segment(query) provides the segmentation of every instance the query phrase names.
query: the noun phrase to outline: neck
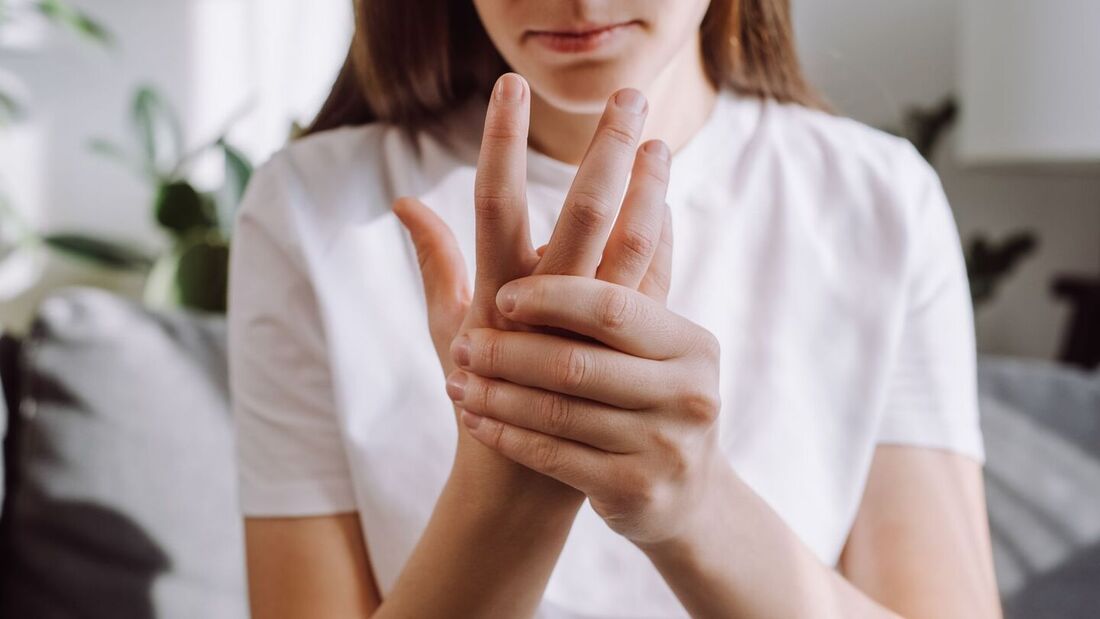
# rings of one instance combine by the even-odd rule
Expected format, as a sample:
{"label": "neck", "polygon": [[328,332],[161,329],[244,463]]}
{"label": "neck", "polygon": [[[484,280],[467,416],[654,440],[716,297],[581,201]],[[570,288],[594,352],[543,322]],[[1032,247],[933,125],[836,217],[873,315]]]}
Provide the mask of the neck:
{"label": "neck", "polygon": [[[705,74],[699,39],[697,34],[693,41],[681,50],[644,92],[649,102],[649,110],[641,141],[658,138],[664,140],[675,153],[699,131],[709,116],[717,97],[717,92]],[[533,92],[531,112],[530,141],[534,148],[552,158],[575,165],[579,164],[593,136],[601,114],[578,114],[567,112],[553,106]]]}

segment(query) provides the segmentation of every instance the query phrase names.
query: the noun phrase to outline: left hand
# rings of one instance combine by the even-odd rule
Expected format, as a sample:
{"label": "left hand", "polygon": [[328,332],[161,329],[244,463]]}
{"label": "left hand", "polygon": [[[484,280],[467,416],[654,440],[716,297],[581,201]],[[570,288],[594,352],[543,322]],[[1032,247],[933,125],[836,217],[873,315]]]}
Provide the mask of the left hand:
{"label": "left hand", "polygon": [[593,507],[613,529],[637,544],[654,544],[679,536],[703,508],[703,497],[728,469],[717,444],[719,344],[711,332],[667,309],[663,304],[630,288],[600,280],[566,275],[534,275],[514,280],[501,288],[496,298],[498,308],[508,319],[529,325],[563,329],[596,340],[582,341],[549,333],[482,328],[469,331],[465,354],[459,341],[452,348],[461,373],[466,374],[464,389],[448,391],[463,412],[462,421],[476,439],[508,458],[584,492]]}

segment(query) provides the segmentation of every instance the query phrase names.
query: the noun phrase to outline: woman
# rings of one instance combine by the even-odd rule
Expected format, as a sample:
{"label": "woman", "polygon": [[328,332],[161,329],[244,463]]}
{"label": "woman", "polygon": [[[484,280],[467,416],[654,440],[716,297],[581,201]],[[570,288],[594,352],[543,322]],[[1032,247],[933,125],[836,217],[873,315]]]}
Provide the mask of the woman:
{"label": "woman", "polygon": [[252,609],[256,617],[668,617],[947,617],[999,615],[983,498],[969,296],[954,223],[936,176],[907,143],[825,112],[801,77],[792,41],[787,0],[474,1],[472,5],[363,0],[349,62],[310,135],[259,170],[238,219],[230,289],[231,366]]}

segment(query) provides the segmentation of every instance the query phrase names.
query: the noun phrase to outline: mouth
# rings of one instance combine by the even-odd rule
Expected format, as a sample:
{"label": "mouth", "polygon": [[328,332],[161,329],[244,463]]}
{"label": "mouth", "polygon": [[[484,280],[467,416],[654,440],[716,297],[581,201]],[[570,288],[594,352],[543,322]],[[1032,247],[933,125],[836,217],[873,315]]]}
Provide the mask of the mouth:
{"label": "mouth", "polygon": [[531,30],[525,33],[524,38],[551,51],[560,53],[573,54],[596,51],[608,47],[628,34],[631,29],[641,26],[641,22],[637,20],[608,24],[583,24],[571,27],[549,30]]}

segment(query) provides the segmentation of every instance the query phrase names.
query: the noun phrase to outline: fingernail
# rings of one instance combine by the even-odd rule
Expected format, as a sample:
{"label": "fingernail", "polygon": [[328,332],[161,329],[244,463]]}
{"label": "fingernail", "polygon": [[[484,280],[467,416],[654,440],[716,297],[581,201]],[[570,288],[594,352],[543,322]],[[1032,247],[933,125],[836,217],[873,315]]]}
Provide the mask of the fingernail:
{"label": "fingernail", "polygon": [[640,113],[644,111],[646,106],[646,100],[643,94],[637,90],[628,88],[620,91],[616,94],[615,99],[616,104],[621,108],[632,113]]}
{"label": "fingernail", "polygon": [[516,74],[505,74],[498,80],[497,87],[497,94],[500,100],[510,102],[519,101],[522,97],[524,90],[523,82]]}
{"label": "fingernail", "polygon": [[452,344],[452,354],[455,361],[460,367],[468,367],[470,362],[470,339],[467,335],[463,335]]}
{"label": "fingernail", "polygon": [[668,162],[670,154],[668,146],[662,140],[653,140],[646,143],[643,148],[644,148],[645,152],[656,157],[663,162]]}
{"label": "fingernail", "polygon": [[517,292],[513,289],[505,287],[498,292],[498,300],[497,298],[498,307],[502,313],[507,314],[511,313],[515,309],[517,298]]}
{"label": "fingernail", "polygon": [[472,430],[478,428],[482,421],[482,416],[471,413],[467,410],[463,409],[460,415],[463,423]]}
{"label": "fingernail", "polygon": [[446,390],[449,397],[455,401],[460,401],[464,399],[465,393],[465,387],[468,381],[468,375],[464,372],[459,371],[453,373],[448,379],[446,385]]}

